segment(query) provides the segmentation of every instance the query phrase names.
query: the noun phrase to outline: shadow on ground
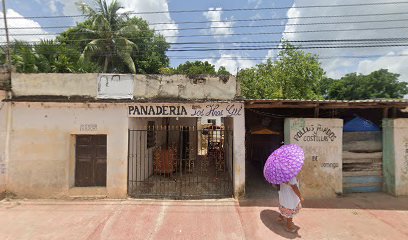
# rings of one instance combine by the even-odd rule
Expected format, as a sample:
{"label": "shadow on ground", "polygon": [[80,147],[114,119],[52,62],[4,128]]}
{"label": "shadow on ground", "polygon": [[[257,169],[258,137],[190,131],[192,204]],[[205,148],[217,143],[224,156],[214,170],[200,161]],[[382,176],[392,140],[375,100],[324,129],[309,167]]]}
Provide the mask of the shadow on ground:
{"label": "shadow on ground", "polygon": [[[302,238],[301,237],[298,233],[292,233],[288,232],[285,230],[283,225],[279,224],[276,220],[278,218],[279,214],[279,213],[273,210],[268,209],[260,212],[260,218],[264,225],[274,233],[288,239]],[[295,227],[299,228],[298,226]]]}
{"label": "shadow on ground", "polygon": [[[361,193],[359,194],[350,194],[330,199],[307,199],[303,205],[304,208],[329,209],[361,209],[384,210],[403,210],[408,211],[408,197],[396,197],[389,195],[385,193]],[[278,207],[279,204],[277,195],[271,198],[244,198],[239,200],[239,207]]]}

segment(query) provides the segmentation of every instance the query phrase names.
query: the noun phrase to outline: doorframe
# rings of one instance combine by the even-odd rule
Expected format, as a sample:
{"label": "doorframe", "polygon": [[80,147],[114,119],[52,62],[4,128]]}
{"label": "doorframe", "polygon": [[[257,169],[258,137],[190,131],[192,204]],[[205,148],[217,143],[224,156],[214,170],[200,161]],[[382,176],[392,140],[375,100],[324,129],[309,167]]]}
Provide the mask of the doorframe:
{"label": "doorframe", "polygon": [[[108,165],[109,167],[109,148],[108,150],[109,142],[109,135],[107,132],[103,131],[98,131],[96,132],[74,132],[70,134],[69,147],[69,156],[68,166],[67,181],[68,185],[67,187],[69,191],[77,189],[81,189],[88,188],[96,189],[96,192],[100,192],[101,189],[107,190],[109,183],[108,175],[109,171]],[[78,136],[79,135],[106,135],[107,144],[106,146],[107,150],[106,163],[107,167],[106,172],[106,186],[84,187],[79,187],[75,186],[75,178],[76,156],[76,136]]]}

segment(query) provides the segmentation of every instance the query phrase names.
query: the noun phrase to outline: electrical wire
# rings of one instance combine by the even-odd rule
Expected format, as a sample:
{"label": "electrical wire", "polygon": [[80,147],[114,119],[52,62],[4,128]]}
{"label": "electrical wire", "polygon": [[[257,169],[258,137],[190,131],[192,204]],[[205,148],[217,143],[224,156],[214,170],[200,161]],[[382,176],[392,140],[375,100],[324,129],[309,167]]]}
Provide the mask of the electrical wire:
{"label": "electrical wire", "polygon": [[[395,22],[408,21],[408,17],[403,19],[393,19],[371,20],[352,21],[332,22],[323,22],[301,23],[297,23],[275,24],[251,25],[226,26],[215,26],[201,27],[179,28],[171,28],[157,29],[139,30],[140,32],[161,31],[176,31],[195,30],[218,29],[224,29],[247,28],[254,28],[273,27],[296,26],[324,25],[352,24],[376,23]],[[46,26],[42,27],[8,27],[9,30],[21,30],[42,29],[51,29],[70,28],[75,26]],[[4,30],[6,28],[0,28],[0,30]]]}
{"label": "electrical wire", "polygon": [[[279,47],[272,46],[268,47],[257,47],[235,48],[216,48],[194,49],[187,48],[175,49],[168,49],[167,52],[198,52],[221,51],[242,51],[244,50],[249,51],[272,50],[282,50],[285,48]],[[348,48],[366,48],[395,47],[408,46],[408,44],[400,44],[398,45],[395,44],[391,45],[385,45],[363,46],[324,46],[326,45],[318,46],[309,46],[297,49],[325,49]],[[104,54],[95,54],[92,56],[115,56],[119,54],[118,52],[114,52],[104,51]],[[39,51],[38,54],[42,54],[47,55],[47,54],[54,55],[59,54],[59,51]],[[363,56],[365,57],[357,56],[349,56],[343,58],[360,58],[377,57],[374,55],[372,56]],[[406,54],[400,54],[398,55],[385,55],[388,56],[393,56],[391,57],[397,56],[399,57],[406,56]],[[68,53],[63,54],[68,55],[78,56],[80,54]],[[131,54],[134,56],[145,56],[142,54]],[[323,57],[315,56],[318,59],[326,59]],[[329,58],[341,58],[342,56],[331,57]],[[204,59],[210,57],[204,57],[204,56],[199,59]],[[378,55],[379,58],[384,56]],[[222,58],[221,56],[217,58]],[[266,59],[265,57],[261,59]],[[171,56],[168,57],[171,58]]]}
{"label": "electrical wire", "polygon": [[[403,37],[399,38],[383,38],[361,39],[322,39],[300,40],[292,40],[294,41],[288,40],[284,42],[295,44],[314,43],[325,43],[329,44],[336,43],[363,44],[380,43],[385,43],[406,42],[408,41],[408,37],[406,38]],[[172,45],[209,45],[220,44],[224,45],[231,44],[256,44],[279,43],[283,43],[280,39],[279,41],[225,41],[221,42],[215,41],[209,42],[203,41],[181,42],[167,42],[167,44]],[[53,42],[56,44],[50,46],[59,46],[68,42],[79,42],[97,40],[97,39],[90,38],[88,39],[64,40],[61,43],[57,42]],[[43,40],[39,40],[37,41],[23,41],[24,43],[29,44],[34,46],[37,43]],[[148,41],[148,43],[144,42],[138,42],[137,44],[142,46],[146,45],[150,46],[155,44]],[[126,38],[129,40],[139,40],[139,38]],[[0,44],[6,44],[6,42],[0,42]],[[104,39],[98,38],[102,41]],[[109,40],[108,38],[104,40]]]}
{"label": "electrical wire", "polygon": [[[195,51],[199,52],[206,51],[253,51],[274,50],[282,50],[285,48],[279,47],[254,47],[248,46],[244,48],[210,48],[192,49],[193,48],[168,49],[167,51],[172,52],[176,52]],[[404,47],[408,46],[408,44],[391,44],[389,45],[374,45],[366,46],[368,45],[354,46],[317,46],[299,47],[296,49],[328,49],[349,48],[367,48],[398,47]]]}
{"label": "electrical wire", "polygon": [[[214,34],[180,35],[181,36],[162,35],[163,37],[184,38],[195,37],[228,36],[234,36],[257,35],[276,35],[296,33],[309,33],[326,32],[330,32],[353,31],[363,31],[382,30],[403,29],[407,29],[408,26],[398,26],[396,27],[383,27],[365,28],[361,28],[339,29],[324,29],[314,30],[292,31],[270,32],[264,32],[242,33],[230,33],[220,34],[214,33]],[[13,36],[53,36],[61,34],[62,32],[58,33],[22,33],[10,34],[11,38]],[[81,35],[84,33],[71,33],[71,35]],[[4,37],[4,35],[0,35],[0,37]],[[108,31],[104,33],[109,33]]]}
{"label": "electrical wire", "polygon": [[[139,15],[148,14],[185,13],[211,12],[224,12],[247,11],[252,11],[275,10],[299,9],[318,8],[326,8],[349,7],[356,7],[373,6],[396,5],[404,4],[408,4],[408,2],[398,1],[391,2],[386,2],[364,3],[345,4],[327,5],[309,5],[299,6],[291,5],[293,6],[275,7],[270,7],[248,8],[219,8],[201,9],[181,10],[159,11],[145,11],[143,12],[129,11],[123,14],[132,14]],[[77,15],[70,15],[48,16],[37,16],[15,17],[8,17],[8,19],[17,19],[26,18],[30,19],[47,18],[68,18],[85,17],[89,15],[83,14],[79,14]]]}

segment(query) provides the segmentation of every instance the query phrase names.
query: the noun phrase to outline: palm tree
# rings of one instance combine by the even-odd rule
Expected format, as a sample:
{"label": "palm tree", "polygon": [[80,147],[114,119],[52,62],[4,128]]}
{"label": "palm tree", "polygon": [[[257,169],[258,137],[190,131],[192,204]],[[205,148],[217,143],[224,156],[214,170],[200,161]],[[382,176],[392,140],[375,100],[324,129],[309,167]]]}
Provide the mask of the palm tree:
{"label": "palm tree", "polygon": [[16,69],[17,72],[32,73],[37,73],[39,70],[37,63],[39,58],[34,49],[32,45],[26,42],[22,41],[16,41],[11,44],[11,58],[12,64]]}
{"label": "palm tree", "polygon": [[93,6],[83,3],[79,4],[80,9],[84,14],[88,16],[88,20],[89,24],[84,24],[81,30],[93,39],[85,46],[80,59],[89,58],[96,59],[103,67],[103,72],[115,72],[119,66],[124,64],[132,73],[136,73],[136,69],[135,64],[131,56],[133,50],[137,47],[135,43],[131,41],[126,37],[133,33],[137,33],[139,30],[137,26],[129,23],[127,14],[118,12],[122,7],[116,0],[112,0],[109,6],[105,0],[93,0]]}

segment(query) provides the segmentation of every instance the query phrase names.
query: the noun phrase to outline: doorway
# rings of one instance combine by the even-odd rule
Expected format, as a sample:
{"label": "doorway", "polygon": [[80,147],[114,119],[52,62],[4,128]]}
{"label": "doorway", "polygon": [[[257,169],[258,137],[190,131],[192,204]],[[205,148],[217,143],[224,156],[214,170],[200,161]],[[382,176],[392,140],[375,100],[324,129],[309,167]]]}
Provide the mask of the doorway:
{"label": "doorway", "polygon": [[131,120],[129,132],[128,179],[128,195],[137,198],[156,198],[189,199],[214,198],[232,197],[233,193],[232,178],[232,130],[224,128],[226,126],[201,125],[201,119],[197,118],[140,118]]}
{"label": "doorway", "polygon": [[277,118],[263,117],[257,116],[247,119],[246,146],[247,150],[246,163],[246,198],[272,198],[277,197],[277,191],[276,187],[268,183],[264,178],[263,171],[264,166],[267,159],[272,152],[281,146],[284,140],[284,122],[282,118]]}
{"label": "doorway", "polygon": [[106,186],[107,162],[107,135],[76,135],[75,162],[75,187],[85,187]]}

